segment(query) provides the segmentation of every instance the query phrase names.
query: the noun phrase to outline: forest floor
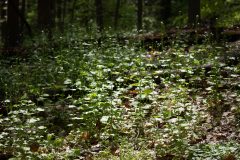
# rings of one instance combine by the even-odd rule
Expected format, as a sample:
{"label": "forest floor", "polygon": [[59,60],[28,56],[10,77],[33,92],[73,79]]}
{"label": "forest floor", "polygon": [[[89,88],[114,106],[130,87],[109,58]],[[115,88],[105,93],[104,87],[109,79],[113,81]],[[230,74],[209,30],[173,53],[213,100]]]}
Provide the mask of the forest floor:
{"label": "forest floor", "polygon": [[[32,53],[25,57],[4,58],[0,59],[0,109],[2,113],[0,120],[0,159],[49,159],[124,159],[128,160],[151,159],[161,160],[182,159],[215,159],[232,160],[240,158],[240,96],[240,41],[229,42],[223,41],[216,43],[210,36],[200,40],[201,44],[196,43],[191,44],[183,37],[189,37],[188,33],[184,34],[188,34],[167,42],[163,39],[156,43],[149,43],[145,44],[126,39],[119,43],[117,39],[104,39],[100,47],[97,42],[89,42],[79,39],[80,35],[72,35],[68,37],[56,39],[54,44],[50,44],[42,37],[39,41],[39,47],[25,51]],[[194,39],[198,42],[198,35]]]}

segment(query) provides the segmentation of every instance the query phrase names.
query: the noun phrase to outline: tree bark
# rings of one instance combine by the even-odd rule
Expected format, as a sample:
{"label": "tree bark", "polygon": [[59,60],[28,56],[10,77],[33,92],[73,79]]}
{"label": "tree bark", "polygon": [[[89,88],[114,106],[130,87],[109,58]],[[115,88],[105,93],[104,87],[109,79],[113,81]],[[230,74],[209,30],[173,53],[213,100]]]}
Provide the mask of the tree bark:
{"label": "tree bark", "polygon": [[0,1],[0,22],[1,20],[0,24],[1,28],[0,26],[1,33],[0,31],[1,37],[0,35],[1,39],[1,43],[2,41],[3,43],[6,38],[6,15],[7,13],[5,8],[6,4],[6,1],[4,0],[2,1]]}
{"label": "tree bark", "polygon": [[118,26],[119,16],[120,2],[120,0],[116,0],[116,6],[115,11],[114,24],[114,29],[117,30]]}
{"label": "tree bark", "polygon": [[142,23],[143,11],[143,0],[138,0],[137,3],[137,30],[140,31],[141,31],[142,27]]}
{"label": "tree bark", "polygon": [[62,2],[64,1],[61,0],[57,0],[57,4],[55,5],[57,5],[56,10],[57,22],[57,26],[61,32],[62,30],[63,32],[63,26],[62,21],[63,11],[62,7],[63,9],[63,3]]}
{"label": "tree bark", "polygon": [[8,0],[7,9],[7,25],[6,29],[7,33],[5,43],[5,47],[8,48],[14,48],[18,46],[19,46],[20,42],[20,23],[19,16],[16,10],[17,9],[18,11],[19,7],[19,0]]}
{"label": "tree bark", "polygon": [[71,18],[70,22],[73,22],[75,16],[74,16],[76,5],[76,0],[73,0],[71,10]]}
{"label": "tree bark", "polygon": [[4,9],[5,4],[5,0],[1,1],[0,2],[0,16],[1,20],[4,20],[5,14],[6,16],[6,11]]}
{"label": "tree bark", "polygon": [[63,5],[62,19],[62,26],[61,30],[63,33],[64,30],[65,20],[67,8],[67,2],[68,1],[64,0]]}
{"label": "tree bark", "polygon": [[[30,37],[33,37],[32,30],[29,24],[26,19],[25,14],[25,0],[22,0],[22,4],[20,5],[24,5],[24,8],[21,8],[21,10],[15,6],[13,4],[14,9],[18,16],[20,21],[20,28],[20,34],[23,34],[23,28],[22,29],[21,27],[25,27],[23,26],[25,25],[27,30]],[[21,35],[22,37],[24,36],[22,35]]]}
{"label": "tree bark", "polygon": [[99,32],[102,32],[104,27],[103,22],[103,13],[102,0],[95,0],[96,12],[96,19],[97,27]]}
{"label": "tree bark", "polygon": [[52,29],[54,25],[54,19],[55,5],[55,1],[53,0],[38,0],[38,25],[39,29],[44,31],[47,32],[49,38],[53,37],[52,36]]}
{"label": "tree bark", "polygon": [[[26,8],[26,0],[21,0],[21,8],[20,13],[24,20],[25,18],[26,20],[25,16],[26,18],[25,14]],[[20,28],[21,36],[23,36],[24,28],[24,21],[20,21]]]}
{"label": "tree bark", "polygon": [[189,6],[188,11],[188,21],[190,25],[196,25],[200,20],[200,15],[201,17],[200,12],[200,0],[189,0],[188,4],[189,2],[188,8]]}
{"label": "tree bark", "polygon": [[160,20],[164,22],[165,23],[167,23],[169,18],[171,15],[171,0],[161,0],[160,3]]}

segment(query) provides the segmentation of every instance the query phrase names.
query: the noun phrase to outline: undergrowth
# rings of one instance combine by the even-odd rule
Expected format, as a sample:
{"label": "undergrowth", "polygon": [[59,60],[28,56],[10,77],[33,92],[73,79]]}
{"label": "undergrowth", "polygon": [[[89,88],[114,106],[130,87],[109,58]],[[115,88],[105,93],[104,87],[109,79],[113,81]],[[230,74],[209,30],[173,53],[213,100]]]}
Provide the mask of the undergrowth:
{"label": "undergrowth", "polygon": [[82,40],[77,36],[69,35],[56,39],[53,43],[48,43],[43,39],[38,40],[34,47],[28,49],[28,56],[10,59],[1,59],[0,74],[1,109],[3,113],[0,119],[0,156],[11,157],[11,159],[137,159],[220,159],[239,158],[239,121],[240,117],[239,102],[239,72],[238,55],[227,49],[226,44],[211,44],[207,43],[200,45],[186,46],[185,42],[180,39],[161,50],[153,49],[148,51],[138,43],[127,39],[120,42],[115,38],[103,39],[101,45],[90,36]]}

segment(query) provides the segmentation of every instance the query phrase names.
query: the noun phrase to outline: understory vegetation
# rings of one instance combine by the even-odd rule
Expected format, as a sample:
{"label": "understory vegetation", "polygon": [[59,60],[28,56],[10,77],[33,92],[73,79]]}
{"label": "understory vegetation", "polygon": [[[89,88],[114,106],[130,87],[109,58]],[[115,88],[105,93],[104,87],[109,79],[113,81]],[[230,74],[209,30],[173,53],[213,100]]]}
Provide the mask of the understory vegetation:
{"label": "understory vegetation", "polygon": [[[182,37],[188,37],[188,33],[169,42],[163,46],[163,41],[146,45],[142,42],[127,38],[120,41],[112,35],[106,35],[111,38],[102,39],[101,46],[91,34],[82,39],[78,38],[85,36],[76,34],[55,38],[52,43],[48,43],[43,35],[37,40],[35,46],[23,51],[23,56],[17,57],[2,58],[0,65],[0,98],[2,102],[0,105],[2,114],[0,118],[0,159],[76,159],[121,159],[125,160],[156,159],[160,160],[175,159],[233,160],[240,158],[240,147],[239,143],[240,127],[240,102],[239,91],[240,87],[239,42],[224,42],[216,43],[211,40],[211,35],[206,35],[203,43],[190,44]],[[198,35],[193,36],[197,41]]]}

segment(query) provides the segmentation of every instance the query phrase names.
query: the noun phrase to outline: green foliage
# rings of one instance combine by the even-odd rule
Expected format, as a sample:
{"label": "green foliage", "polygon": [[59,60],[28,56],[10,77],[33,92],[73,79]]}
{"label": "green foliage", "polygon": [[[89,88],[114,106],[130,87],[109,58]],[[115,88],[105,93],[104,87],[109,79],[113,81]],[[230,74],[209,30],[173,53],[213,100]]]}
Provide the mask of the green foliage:
{"label": "green foliage", "polygon": [[[1,90],[4,94],[3,106],[8,110],[8,116],[1,116],[0,153],[11,154],[14,158],[31,159],[74,159],[83,158],[110,159],[165,159],[169,158],[176,159],[218,159],[230,155],[239,157],[238,144],[235,140],[239,127],[239,102],[238,93],[239,64],[230,64],[236,57],[225,57],[225,49],[220,45],[210,44],[206,39],[207,44],[193,46],[186,51],[186,45],[183,39],[176,39],[171,45],[169,49],[167,47],[160,51],[153,50],[148,52],[137,43],[126,40],[124,45],[116,40],[113,35],[105,35],[112,38],[103,39],[100,47],[95,40],[96,35],[91,34],[84,37],[82,32],[75,32],[79,34],[68,33],[63,37],[55,38],[51,44],[46,43],[44,35],[37,40],[36,48],[28,51],[34,53],[28,57],[17,59],[9,59],[1,60],[0,76]],[[234,135],[228,138],[228,129],[234,130]],[[206,64],[212,64],[210,68]]]}
{"label": "green foliage", "polygon": [[239,22],[239,6],[240,8],[239,2],[232,0],[227,0],[211,1],[203,0],[202,2],[202,6],[201,10],[202,16],[203,19],[209,21],[216,21],[216,24],[219,26],[224,27],[228,27],[233,25],[237,25]]}
{"label": "green foliage", "polygon": [[[138,36],[129,31],[136,29],[136,6],[135,1],[121,1],[119,13],[118,33],[112,33],[116,3],[116,1],[108,0],[103,2],[104,21],[105,29],[101,34],[96,33],[95,12],[96,8],[93,0],[68,1],[65,18],[65,33],[53,28],[53,36],[50,41],[47,33],[41,32],[33,39],[26,39],[23,46],[24,52],[18,57],[0,57],[0,159],[6,155],[14,159],[123,159],[129,160],[148,159],[240,159],[239,142],[240,113],[239,82],[240,65],[239,42],[230,44],[224,43],[216,44],[214,35],[208,34],[190,33],[175,26],[183,26],[187,24],[187,0],[180,1],[172,0],[171,16],[167,23],[159,22],[156,17],[161,7],[156,5],[156,1],[144,1],[143,26],[143,32],[156,30],[162,33],[169,30],[170,25],[176,27],[172,37],[160,38],[160,43],[150,42],[150,46],[144,42],[136,40]],[[240,19],[238,2],[233,0],[222,0],[214,1],[202,0],[201,17],[204,23],[227,27],[237,24]],[[30,2],[26,14],[28,22],[32,25],[36,25],[37,17],[35,12],[37,8],[36,3]],[[149,52],[145,47],[149,48]]]}

